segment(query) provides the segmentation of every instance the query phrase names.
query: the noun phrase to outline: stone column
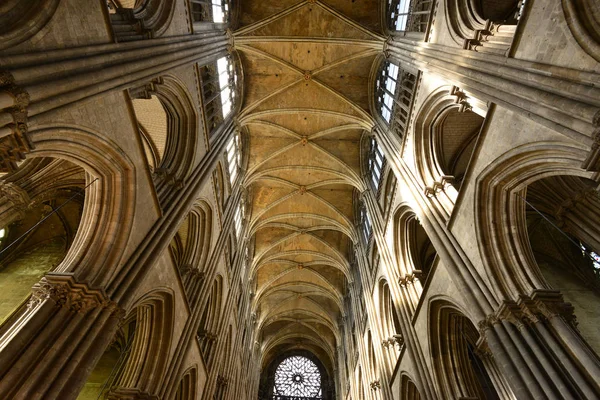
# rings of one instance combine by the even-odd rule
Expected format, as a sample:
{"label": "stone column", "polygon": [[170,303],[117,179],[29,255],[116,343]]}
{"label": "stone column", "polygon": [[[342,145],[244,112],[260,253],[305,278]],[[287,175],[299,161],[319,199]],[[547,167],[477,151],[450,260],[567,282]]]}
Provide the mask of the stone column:
{"label": "stone column", "polygon": [[559,292],[547,290],[538,290],[530,296],[523,296],[516,302],[505,301],[497,311],[479,324],[481,336],[495,358],[499,360],[499,366],[517,398],[522,399],[554,398],[559,399],[598,398],[600,394],[600,363],[597,356],[587,347],[576,331],[573,310],[569,303],[564,303]]}
{"label": "stone column", "polygon": [[46,399],[51,398],[62,399],[75,398],[84,384],[89,374],[111,340],[124,314],[123,310],[115,303],[109,300],[102,291],[92,289],[85,283],[76,281],[72,274],[49,273],[35,286],[29,302],[19,312],[14,323],[5,331],[0,339],[0,399]]}

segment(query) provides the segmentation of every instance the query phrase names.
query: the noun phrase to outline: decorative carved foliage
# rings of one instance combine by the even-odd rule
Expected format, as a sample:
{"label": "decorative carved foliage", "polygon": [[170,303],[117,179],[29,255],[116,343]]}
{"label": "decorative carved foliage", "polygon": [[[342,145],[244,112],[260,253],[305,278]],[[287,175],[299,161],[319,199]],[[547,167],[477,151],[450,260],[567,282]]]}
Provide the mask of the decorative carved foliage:
{"label": "decorative carved foliage", "polygon": [[55,303],[57,307],[64,307],[72,312],[84,314],[93,309],[102,308],[109,309],[122,317],[123,311],[116,303],[109,300],[103,292],[99,290],[90,289],[87,284],[77,282],[73,275],[59,274],[49,273],[37,284],[33,287],[31,297],[27,305],[31,309],[36,308],[47,300],[51,300]]}
{"label": "decorative carved foliage", "polygon": [[17,169],[17,163],[25,159],[25,154],[32,150],[32,144],[28,136],[27,115],[27,108],[29,104],[29,94],[24,90],[16,85],[12,76],[10,73],[0,71],[0,104],[4,107],[0,111],[1,120],[0,127],[0,172],[11,172]]}

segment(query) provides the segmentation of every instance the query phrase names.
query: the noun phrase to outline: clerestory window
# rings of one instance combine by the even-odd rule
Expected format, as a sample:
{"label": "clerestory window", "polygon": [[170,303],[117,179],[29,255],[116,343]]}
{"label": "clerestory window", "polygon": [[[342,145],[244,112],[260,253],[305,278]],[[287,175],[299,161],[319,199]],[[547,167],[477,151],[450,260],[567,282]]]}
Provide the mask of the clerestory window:
{"label": "clerestory window", "polygon": [[406,32],[426,32],[429,21],[429,17],[433,1],[434,0],[388,0],[388,13],[389,17],[388,21],[390,30]]}
{"label": "clerestory window", "polygon": [[235,211],[234,218],[234,226],[237,239],[239,240],[242,232],[243,217],[245,213],[245,206],[243,202],[244,201],[240,201]]}
{"label": "clerestory window", "polygon": [[228,22],[229,12],[229,6],[227,0],[191,0],[191,9],[192,17],[194,22],[205,22],[224,23]]}
{"label": "clerestory window", "polygon": [[363,236],[364,243],[368,245],[372,232],[372,225],[370,217],[366,208],[364,204],[361,204],[360,213],[360,225]]}
{"label": "clerestory window", "polygon": [[367,165],[369,174],[373,188],[377,192],[380,186],[381,181],[382,177],[385,158],[374,137],[370,137],[369,146]]}
{"label": "clerestory window", "polygon": [[229,175],[230,183],[233,188],[234,184],[239,172],[241,160],[240,147],[240,137],[238,133],[235,133],[234,135],[227,145],[226,150],[227,163]]}
{"label": "clerestory window", "polygon": [[412,106],[414,93],[417,79],[415,75],[402,69],[399,65],[389,61],[385,61],[382,65],[380,72],[376,81],[376,106],[381,116],[390,129],[401,137],[403,136],[407,126]]}
{"label": "clerestory window", "polygon": [[209,132],[213,134],[223,121],[231,114],[236,98],[236,89],[238,81],[231,55],[221,58],[214,63],[200,67],[200,71],[206,127]]}

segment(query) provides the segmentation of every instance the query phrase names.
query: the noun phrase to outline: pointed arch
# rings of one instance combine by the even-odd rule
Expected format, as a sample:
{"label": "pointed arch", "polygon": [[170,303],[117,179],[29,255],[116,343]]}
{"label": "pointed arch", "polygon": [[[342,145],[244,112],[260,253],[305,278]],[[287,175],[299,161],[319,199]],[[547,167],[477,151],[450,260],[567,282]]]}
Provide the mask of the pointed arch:
{"label": "pointed arch", "polygon": [[141,298],[125,320],[135,321],[135,329],[130,354],[119,377],[115,380],[117,389],[110,391],[117,396],[120,392],[126,393],[128,389],[135,389],[148,394],[157,394],[160,390],[162,380],[158,377],[163,377],[168,364],[168,359],[173,335],[174,319],[174,302],[173,293],[168,289],[157,289]]}
{"label": "pointed arch", "polygon": [[202,354],[207,365],[212,365],[214,347],[216,347],[215,343],[218,339],[217,334],[221,315],[223,292],[223,278],[221,275],[217,275],[212,285],[210,294],[201,317],[198,333],[197,333]]}
{"label": "pointed arch", "polygon": [[180,380],[176,394],[174,400],[197,400],[197,388],[198,374],[197,367],[193,366],[185,372]]}

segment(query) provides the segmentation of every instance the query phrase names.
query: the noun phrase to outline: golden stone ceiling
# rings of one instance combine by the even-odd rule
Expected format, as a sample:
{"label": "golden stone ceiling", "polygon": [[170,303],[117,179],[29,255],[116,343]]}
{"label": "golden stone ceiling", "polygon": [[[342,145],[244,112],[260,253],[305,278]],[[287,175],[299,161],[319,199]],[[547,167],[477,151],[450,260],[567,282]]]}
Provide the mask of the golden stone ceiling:
{"label": "golden stone ceiling", "polygon": [[242,1],[239,13],[239,29],[234,33],[235,45],[242,61],[244,73],[244,101],[239,121],[249,139],[249,163],[245,184],[252,196],[250,233],[256,240],[251,276],[257,284],[253,310],[258,315],[259,341],[264,358],[263,365],[282,352],[298,348],[313,351],[329,368],[334,364],[336,347],[341,345],[338,324],[343,312],[343,300],[350,277],[348,257],[351,242],[357,238],[353,212],[353,190],[364,191],[360,160],[360,140],[365,130],[370,131],[373,124],[369,109],[369,79],[374,61],[383,48],[378,0],[343,0],[309,1],[270,0],[266,1]]}

